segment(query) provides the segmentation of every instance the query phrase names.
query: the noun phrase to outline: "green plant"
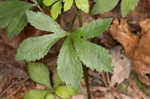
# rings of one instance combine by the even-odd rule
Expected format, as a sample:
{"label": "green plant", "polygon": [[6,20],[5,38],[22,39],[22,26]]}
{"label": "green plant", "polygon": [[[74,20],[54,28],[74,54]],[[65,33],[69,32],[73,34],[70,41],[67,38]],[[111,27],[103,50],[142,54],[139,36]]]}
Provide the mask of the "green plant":
{"label": "green plant", "polygon": [[[18,49],[16,57],[17,60],[35,61],[36,60],[43,58],[48,52],[51,47],[59,40],[65,37],[64,43],[60,51],[57,62],[58,68],[57,66],[58,73],[62,81],[66,82],[66,84],[72,85],[73,88],[78,89],[82,78],[83,73],[82,72],[82,66],[80,61],[81,61],[88,67],[92,69],[95,69],[100,72],[104,70],[105,71],[110,72],[112,71],[111,64],[111,60],[107,51],[102,47],[85,40],[81,39],[81,37],[86,38],[91,38],[101,34],[102,33],[108,28],[112,20],[112,19],[109,18],[102,21],[97,20],[89,23],[71,33],[65,31],[61,29],[59,25],[50,17],[41,12],[26,11],[27,16],[28,20],[32,26],[33,26],[38,29],[47,31],[52,32],[54,32],[54,34],[50,34],[42,36],[30,38],[24,40]],[[74,44],[75,49],[74,49],[72,44]]]}
{"label": "green plant", "polygon": [[8,35],[8,37],[11,37],[21,32],[26,25],[27,24],[27,20],[25,12],[26,10],[31,8],[36,5],[24,2],[21,2],[17,0],[8,0],[4,2],[1,2],[0,5],[0,29],[1,29],[7,26],[8,24],[8,31],[7,29]]}
{"label": "green plant", "polygon": [[[92,11],[93,14],[102,14],[113,9],[114,7],[115,9],[115,7],[119,2],[120,0],[95,0],[96,3]],[[121,0],[121,11],[123,17],[125,17],[128,13],[130,11],[134,9],[137,5],[139,1],[140,0]]]}
{"label": "green plant", "polygon": [[62,82],[57,74],[56,74],[54,82],[54,87],[52,88],[50,83],[49,70],[47,66],[45,64],[41,63],[29,63],[28,66],[28,71],[30,76],[32,80],[45,86],[50,89],[44,90],[32,90],[27,93],[26,94],[24,97],[24,99],[55,99],[55,95],[53,94],[55,94],[61,98],[62,99],[70,99],[71,96],[76,95],[76,91],[70,86],[66,86],[62,85],[61,86]]}
{"label": "green plant", "polygon": [[47,7],[49,7],[51,11],[51,15],[55,20],[60,13],[61,13],[62,9],[62,7],[64,11],[68,11],[72,6],[74,1],[75,1],[76,7],[87,13],[89,12],[89,4],[88,0],[43,0],[43,4]]}
{"label": "green plant", "polygon": [[[41,36],[29,38],[23,41],[18,49],[16,57],[17,60],[26,60],[29,64],[28,65],[28,71],[31,79],[47,87],[49,90],[33,90],[25,95],[25,99],[54,99],[53,93],[55,93],[63,99],[69,99],[70,96],[75,95],[75,91],[76,92],[80,90],[80,83],[82,79],[83,74],[88,88],[90,86],[88,84],[87,67],[93,70],[97,70],[99,72],[103,71],[108,72],[112,72],[113,70],[111,66],[111,60],[108,53],[106,49],[101,46],[99,46],[84,39],[87,38],[92,38],[97,36],[101,34],[106,30],[107,30],[113,20],[111,18],[107,18],[103,20],[96,20],[82,26],[82,16],[78,8],[87,13],[89,12],[89,4],[88,0],[33,0],[33,4],[17,0],[8,0],[0,3],[0,18],[1,23],[0,24],[0,29],[4,28],[4,27],[8,26],[8,37],[11,37],[21,32],[28,22],[37,29],[54,33]],[[58,56],[57,65],[57,69],[58,75],[62,81],[68,85],[64,86],[59,86],[61,81],[57,79],[54,86],[51,86],[51,82],[49,78],[49,70],[44,64],[40,63],[29,63],[32,62],[38,60],[44,57],[48,52],[53,45],[62,38],[65,39]],[[74,3],[73,1],[75,1],[76,6],[78,12],[76,16],[78,16],[79,22],[81,27],[72,32],[67,32],[62,29],[56,21],[54,21],[61,12],[63,12],[62,9],[66,11],[70,9]],[[93,11],[94,14],[103,13],[112,9],[116,6],[119,0],[95,0],[96,2]],[[135,7],[138,1],[139,0],[135,0],[135,2],[131,2],[131,0],[122,0],[122,13],[124,17],[127,13],[129,11]],[[50,9],[52,18],[44,13],[41,6]],[[37,6],[41,11],[34,12],[31,10]],[[88,89],[89,99],[90,99],[90,92],[89,88]],[[74,19],[71,24],[74,25]],[[104,4],[110,4],[107,6]],[[39,74],[40,71],[40,76]]]}

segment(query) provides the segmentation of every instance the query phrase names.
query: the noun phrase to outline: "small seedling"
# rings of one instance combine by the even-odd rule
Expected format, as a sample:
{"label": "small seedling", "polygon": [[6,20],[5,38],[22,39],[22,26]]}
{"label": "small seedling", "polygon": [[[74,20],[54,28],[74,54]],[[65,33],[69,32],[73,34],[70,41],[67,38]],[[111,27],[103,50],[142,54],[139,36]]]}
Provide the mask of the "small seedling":
{"label": "small seedling", "polygon": [[47,90],[31,90],[27,93],[25,94],[24,99],[53,99],[57,98],[54,96],[57,96],[61,98],[62,99],[70,99],[70,97],[77,94],[75,90],[70,86],[68,86],[62,85],[62,82],[57,74],[55,74],[54,86],[52,88],[52,85],[50,83],[50,79],[49,75],[50,75],[48,67],[45,64],[41,63],[29,63],[28,66],[28,71],[30,76],[32,80],[38,83],[47,87]]}

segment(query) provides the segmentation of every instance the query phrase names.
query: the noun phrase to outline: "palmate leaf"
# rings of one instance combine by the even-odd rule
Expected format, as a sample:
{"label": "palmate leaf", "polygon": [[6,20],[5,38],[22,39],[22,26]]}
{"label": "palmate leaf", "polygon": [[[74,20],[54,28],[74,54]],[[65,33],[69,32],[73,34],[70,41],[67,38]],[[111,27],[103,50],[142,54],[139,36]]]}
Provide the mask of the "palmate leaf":
{"label": "palmate leaf", "polygon": [[57,2],[52,6],[51,11],[51,15],[55,20],[61,12],[62,7],[62,3],[63,2],[59,1]]}
{"label": "palmate leaf", "polygon": [[73,0],[63,0],[64,4],[64,11],[66,11],[70,9],[71,8],[73,4]]}
{"label": "palmate leaf", "polygon": [[44,90],[46,91],[42,90],[33,90],[29,91],[29,92],[25,94],[24,99],[44,99],[46,95],[48,92],[49,91]]}
{"label": "palmate leaf", "polygon": [[100,72],[104,71],[108,72],[112,72],[111,61],[111,59],[108,52],[107,53],[106,49],[93,43],[88,42],[90,41],[83,40],[79,38],[73,38],[75,46],[75,48],[79,57],[80,60],[88,67],[92,69],[95,69]]}
{"label": "palmate leaf", "polygon": [[30,76],[32,80],[46,86],[49,88],[51,87],[50,83],[49,74],[50,74],[48,68],[45,64],[41,63],[32,63],[28,64],[28,71]]}
{"label": "palmate leaf", "polygon": [[79,89],[81,80],[83,75],[82,66],[79,60],[78,59],[78,58],[75,51],[72,47],[72,43],[70,37],[68,37],[64,42],[64,43],[61,49],[59,54],[57,63],[58,65],[57,69],[59,77],[60,77],[62,81],[63,81],[67,84],[70,85],[77,90]]}
{"label": "palmate leaf", "polygon": [[139,1],[140,0],[122,0],[121,3],[121,8],[122,16],[125,17],[128,13],[130,11],[134,9],[137,5]]}
{"label": "palmate leaf", "polygon": [[99,20],[93,21],[89,23],[74,31],[73,34],[74,35],[81,37],[82,36],[84,38],[92,38],[97,36],[101,34],[106,30],[107,30],[110,25],[112,21],[112,18],[109,18],[105,19],[101,21]]}
{"label": "palmate leaf", "polygon": [[78,8],[85,12],[85,13],[89,13],[89,4],[88,0],[75,0],[75,3],[77,7]]}
{"label": "palmate leaf", "polygon": [[8,36],[11,37],[16,34],[20,33],[23,29],[27,22],[25,14],[25,11],[30,8],[34,6],[34,5],[29,3],[17,0],[9,0],[1,2],[0,3],[0,29],[4,28],[5,27],[9,24],[8,29],[9,29],[8,32]]}
{"label": "palmate leaf", "polygon": [[19,60],[33,61],[43,58],[48,52],[51,47],[61,38],[65,36],[66,35],[61,34],[57,35],[59,34],[51,34],[47,35],[36,37],[29,38],[23,41],[17,51],[16,59]]}
{"label": "palmate leaf", "polygon": [[101,14],[108,11],[113,10],[111,9],[116,8],[114,7],[118,4],[119,0],[95,0],[96,4],[95,4],[93,9],[92,12],[94,14]]}
{"label": "palmate leaf", "polygon": [[46,31],[53,32],[57,34],[66,34],[66,32],[61,29],[61,28],[52,18],[45,14],[41,12],[38,12],[28,11],[26,12],[28,20],[32,26],[33,26],[38,29]]}

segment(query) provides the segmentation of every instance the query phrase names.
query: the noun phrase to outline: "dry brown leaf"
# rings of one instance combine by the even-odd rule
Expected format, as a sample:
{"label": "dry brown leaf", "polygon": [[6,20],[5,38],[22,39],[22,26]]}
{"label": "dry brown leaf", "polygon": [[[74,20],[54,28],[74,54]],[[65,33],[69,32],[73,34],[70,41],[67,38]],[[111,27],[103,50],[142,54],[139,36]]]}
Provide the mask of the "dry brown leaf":
{"label": "dry brown leaf", "polygon": [[131,58],[132,60],[133,65],[133,69],[139,74],[139,79],[143,82],[148,85],[150,85],[150,53],[150,35],[150,19],[147,19],[141,22],[140,25],[143,33],[141,33],[143,37],[139,38],[129,30],[129,27],[126,20],[123,19],[122,18],[120,24],[119,22],[116,18],[113,22],[113,24],[110,29],[110,33],[114,39],[118,41],[124,48],[127,56]]}
{"label": "dry brown leaf", "polygon": [[142,29],[143,34],[141,38],[137,48],[136,49],[135,53],[133,57],[133,61],[134,69],[139,75],[140,80],[142,80],[145,84],[150,85],[150,19],[146,19],[146,20],[140,22],[140,25]]}
{"label": "dry brown leaf", "polygon": [[119,84],[129,77],[131,69],[131,62],[129,58],[128,60],[128,57],[124,55],[123,51],[122,53],[123,50],[121,46],[117,46],[115,47],[110,50],[112,61],[112,65],[114,69],[114,70],[111,80],[110,86],[111,86],[113,87],[116,83]]}
{"label": "dry brown leaf", "polygon": [[120,24],[119,22],[116,18],[113,22],[113,24],[110,29],[110,33],[114,39],[118,41],[120,43],[121,43],[125,50],[126,55],[130,57],[132,57],[134,53],[133,49],[135,49],[138,42],[138,37],[132,33],[130,32],[127,22],[127,20],[123,20],[122,18]]}

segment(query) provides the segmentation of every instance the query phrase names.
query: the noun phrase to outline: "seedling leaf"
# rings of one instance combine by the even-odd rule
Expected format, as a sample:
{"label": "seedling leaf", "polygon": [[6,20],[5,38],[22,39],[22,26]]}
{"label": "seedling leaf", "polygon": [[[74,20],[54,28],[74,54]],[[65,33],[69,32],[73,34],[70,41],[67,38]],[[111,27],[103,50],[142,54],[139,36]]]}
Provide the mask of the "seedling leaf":
{"label": "seedling leaf", "polygon": [[48,35],[47,35],[36,37],[32,37],[27,39],[23,41],[17,51],[16,59],[19,60],[33,61],[38,60],[42,58],[47,54],[49,50],[60,38],[64,37],[64,35],[50,34]]}
{"label": "seedling leaf", "polygon": [[77,8],[78,8],[85,12],[85,13],[89,13],[89,4],[88,0],[75,0],[75,1]]}
{"label": "seedling leaf", "polygon": [[65,11],[69,10],[72,6],[73,2],[73,0],[63,0],[64,4],[64,11]]}
{"label": "seedling leaf", "polygon": [[95,0],[96,4],[95,4],[93,9],[92,12],[94,14],[102,14],[113,9],[113,7],[114,9],[117,4],[118,4],[119,0]]}
{"label": "seedling leaf", "polygon": [[48,68],[45,64],[41,63],[32,63],[28,64],[28,71],[30,76],[32,80],[46,86],[49,88],[51,87],[50,82],[49,76],[49,72]]}
{"label": "seedling leaf", "polygon": [[44,98],[46,95],[48,91],[36,90],[33,90],[29,91],[29,92],[25,94],[24,99],[44,99]]}
{"label": "seedling leaf", "polygon": [[43,0],[43,4],[46,6],[50,6],[58,0]]}
{"label": "seedling leaf", "polygon": [[58,65],[57,69],[59,77],[60,77],[62,81],[63,81],[67,84],[70,85],[77,90],[79,89],[81,80],[83,75],[82,66],[79,60],[78,59],[78,58],[75,51],[72,47],[72,43],[70,37],[68,37],[64,42],[64,43],[61,49],[59,54],[57,63]]}
{"label": "seedling leaf", "polygon": [[56,95],[60,97],[62,99],[70,99],[72,95],[73,96],[77,94],[76,93],[74,89],[70,86],[61,86],[57,88],[56,89]]}
{"label": "seedling leaf", "polygon": [[57,2],[52,6],[51,11],[51,15],[55,20],[61,12],[62,7],[62,3],[63,2],[59,1]]}
{"label": "seedling leaf", "polygon": [[88,41],[77,38],[73,38],[74,40],[75,48],[80,59],[86,66],[92,69],[95,69],[100,72],[104,71],[108,72],[112,72],[111,61],[111,59],[108,52],[105,50],[106,49],[93,43],[91,43]]}
{"label": "seedling leaf", "polygon": [[45,99],[55,99],[55,96],[53,95],[54,94],[48,93]]}
{"label": "seedling leaf", "polygon": [[16,17],[12,19],[8,26],[8,37],[11,37],[19,33],[23,30],[27,23],[27,19],[25,13],[22,13],[16,16]]}
{"label": "seedling leaf", "polygon": [[38,29],[46,31],[53,32],[57,34],[65,34],[67,33],[63,30],[61,28],[51,17],[41,12],[37,12],[37,13],[32,11],[28,11],[26,12],[28,20],[31,24],[33,26]]}
{"label": "seedling leaf", "polygon": [[125,17],[128,13],[130,11],[134,9],[137,5],[139,1],[140,0],[122,0],[121,3],[121,8],[122,16]]}
{"label": "seedling leaf", "polygon": [[100,21],[100,20],[93,21],[76,30],[73,32],[73,35],[78,35],[80,38],[82,36],[84,38],[92,38],[97,36],[101,34],[106,30],[108,29],[112,21],[112,18],[109,18],[105,19]]}
{"label": "seedling leaf", "polygon": [[30,8],[34,6],[34,5],[29,3],[17,0],[8,0],[6,1],[0,2],[0,29],[1,29],[7,26],[8,24],[8,36],[11,37],[16,34],[20,33],[23,29],[27,22],[25,14],[25,11]]}

